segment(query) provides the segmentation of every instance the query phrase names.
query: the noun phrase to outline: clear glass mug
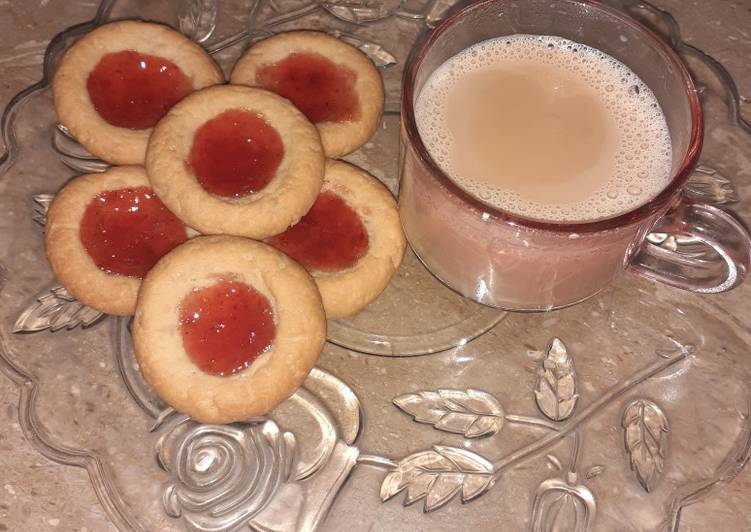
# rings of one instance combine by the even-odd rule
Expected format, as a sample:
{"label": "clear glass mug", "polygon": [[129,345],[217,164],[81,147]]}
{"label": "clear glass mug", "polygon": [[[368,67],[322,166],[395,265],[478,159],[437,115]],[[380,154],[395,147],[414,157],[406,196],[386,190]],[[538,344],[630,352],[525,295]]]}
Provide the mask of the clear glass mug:
{"label": "clear glass mug", "polygon": [[[418,257],[437,278],[461,294],[487,305],[515,311],[543,311],[575,304],[596,294],[624,269],[651,279],[691,291],[708,293],[727,291],[743,282],[751,261],[751,238],[741,223],[719,208],[689,201],[682,189],[698,160],[703,138],[702,110],[692,80],[675,52],[652,32],[624,14],[591,0],[486,0],[469,5],[450,16],[415,46],[405,68],[401,106],[402,134],[400,161],[400,215],[409,243]],[[644,206],[610,219],[578,224],[560,224],[536,222],[495,209],[463,191],[444,174],[430,156],[419,135],[414,117],[414,102],[429,75],[448,58],[477,42],[500,36],[521,33],[564,37],[604,51],[629,66],[654,92],[664,112],[671,135],[673,152],[672,180],[660,194]],[[709,246],[708,253],[690,256],[648,244],[645,239],[650,231],[690,236]]]}

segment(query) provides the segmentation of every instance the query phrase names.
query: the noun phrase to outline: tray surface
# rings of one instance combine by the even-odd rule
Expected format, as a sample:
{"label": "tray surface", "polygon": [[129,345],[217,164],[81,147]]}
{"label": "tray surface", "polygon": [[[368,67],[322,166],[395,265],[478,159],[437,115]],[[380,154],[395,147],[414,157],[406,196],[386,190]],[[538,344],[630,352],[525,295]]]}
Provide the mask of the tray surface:
{"label": "tray surface", "polygon": [[[467,302],[435,281],[410,254],[386,293],[360,316],[330,324],[329,343],[304,388],[264,420],[224,427],[198,425],[164,408],[140,378],[132,354],[127,320],[100,316],[57,289],[44,257],[40,226],[51,194],[76,172],[104,169],[56,126],[49,90],[42,85],[11,108],[8,126],[15,137],[0,180],[2,227],[13,234],[2,261],[0,368],[22,385],[20,424],[47,458],[87,468],[98,496],[115,525],[126,530],[228,530],[247,525],[256,530],[525,530],[680,530],[680,509],[738,473],[748,457],[751,434],[751,365],[748,328],[722,308],[742,293],[705,299],[625,276],[598,297],[575,307],[545,315],[508,315]],[[214,51],[224,67],[230,67],[250,39],[288,28],[329,30],[359,46],[381,66],[387,91],[387,114],[375,138],[347,160],[364,167],[397,191],[398,100],[401,66],[416,36],[440,16],[444,2],[321,2],[222,2],[219,10],[212,1],[154,3],[118,0],[100,12],[100,20],[135,16],[170,23]],[[750,148],[741,115],[727,120],[727,105],[737,105],[729,84],[698,51],[684,45],[667,15],[643,3],[610,1],[653,26],[681,52],[701,85],[709,122],[703,166],[693,179],[690,193],[723,206],[737,202],[726,145]],[[59,54],[91,25],[67,31],[51,44],[44,67],[49,75]],[[652,242],[685,253],[700,253],[691,242],[666,235],[653,235]],[[432,355],[392,359],[361,354],[415,355]]]}

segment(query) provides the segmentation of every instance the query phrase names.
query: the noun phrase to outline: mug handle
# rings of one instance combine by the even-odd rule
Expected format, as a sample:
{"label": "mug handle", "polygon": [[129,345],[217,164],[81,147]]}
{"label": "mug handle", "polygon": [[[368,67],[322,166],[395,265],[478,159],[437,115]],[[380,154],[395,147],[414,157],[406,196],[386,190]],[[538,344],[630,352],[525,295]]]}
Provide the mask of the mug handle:
{"label": "mug handle", "polygon": [[743,282],[751,266],[751,237],[745,227],[732,215],[718,207],[693,201],[684,195],[680,202],[657,221],[650,231],[690,237],[713,249],[715,253],[681,253],[652,244],[645,239],[629,261],[628,270],[646,278],[697,293],[718,293],[730,290]]}

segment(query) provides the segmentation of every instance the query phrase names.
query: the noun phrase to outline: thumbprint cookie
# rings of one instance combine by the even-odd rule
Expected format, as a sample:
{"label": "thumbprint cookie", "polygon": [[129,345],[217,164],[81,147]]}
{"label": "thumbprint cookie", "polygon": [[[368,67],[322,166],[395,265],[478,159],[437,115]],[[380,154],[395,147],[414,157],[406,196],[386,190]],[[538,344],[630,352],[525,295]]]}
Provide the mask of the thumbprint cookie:
{"label": "thumbprint cookie", "polygon": [[379,73],[370,60],[356,48],[325,33],[312,31],[293,31],[275,35],[254,44],[237,62],[231,75],[231,83],[264,87],[292,101],[319,129],[326,156],[335,158],[352,152],[367,142],[378,126],[383,108],[384,98],[383,83]]}
{"label": "thumbprint cookie", "polygon": [[184,224],[168,210],[152,190],[142,167],[124,166],[112,168],[103,173],[79,176],[67,184],[56,196],[48,212],[45,233],[45,247],[48,260],[60,283],[79,301],[101,312],[117,315],[133,315],[142,278],[161,257],[188,238],[188,231]]}
{"label": "thumbprint cookie", "polygon": [[302,267],[272,247],[260,242],[233,236],[200,236],[176,248],[161,259],[145,278],[140,292],[132,331],[136,356],[144,377],[166,403],[197,421],[207,423],[225,423],[248,420],[265,414],[294,393],[314,365],[325,341],[326,323],[320,297],[314,281]]}
{"label": "thumbprint cookie", "polygon": [[341,161],[327,160],[322,190],[311,210],[296,224],[283,233],[269,239],[269,243],[303,265],[313,276],[320,291],[327,318],[339,318],[356,313],[373,301],[386,287],[402,260],[406,244],[399,219],[396,203],[389,191],[376,179],[357,167]]}
{"label": "thumbprint cookie", "polygon": [[163,25],[130,20],[125,20],[100,26],[77,41],[65,54],[53,78],[52,87],[55,108],[60,122],[89,152],[113,164],[143,164],[148,139],[153,127],[173,105],[195,90],[223,82],[224,78],[220,68],[202,48],[183,35]]}
{"label": "thumbprint cookie", "polygon": [[155,128],[149,143],[146,160],[147,173],[155,191],[170,209],[188,225],[205,234],[226,234],[261,239],[280,233],[300,219],[311,207],[321,188],[325,160],[318,132],[306,117],[284,98],[263,89],[225,85],[197,91],[174,106]]}

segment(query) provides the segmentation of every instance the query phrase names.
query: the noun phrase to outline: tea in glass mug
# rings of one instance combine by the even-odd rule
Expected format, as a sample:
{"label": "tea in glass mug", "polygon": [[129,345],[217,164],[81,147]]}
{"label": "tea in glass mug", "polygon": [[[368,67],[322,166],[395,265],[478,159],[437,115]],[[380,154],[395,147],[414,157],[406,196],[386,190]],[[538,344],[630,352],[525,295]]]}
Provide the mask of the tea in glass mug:
{"label": "tea in glass mug", "polygon": [[[402,99],[402,136],[400,210],[404,230],[415,253],[438,278],[467,297],[492,306],[519,311],[549,310],[580,302],[601,290],[624,268],[678,287],[703,292],[721,292],[741,283],[749,266],[751,239],[736,219],[716,207],[692,203],[682,196],[682,188],[698,160],[703,130],[701,110],[693,83],[674,51],[647,29],[621,13],[586,0],[530,1],[489,0],[470,5],[447,19],[415,48],[406,66]],[[714,267],[694,267],[686,259],[643,242],[650,230],[695,236],[717,251]]]}

